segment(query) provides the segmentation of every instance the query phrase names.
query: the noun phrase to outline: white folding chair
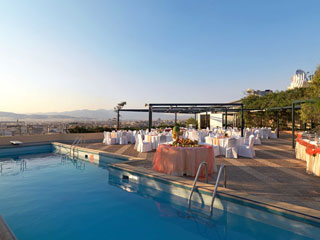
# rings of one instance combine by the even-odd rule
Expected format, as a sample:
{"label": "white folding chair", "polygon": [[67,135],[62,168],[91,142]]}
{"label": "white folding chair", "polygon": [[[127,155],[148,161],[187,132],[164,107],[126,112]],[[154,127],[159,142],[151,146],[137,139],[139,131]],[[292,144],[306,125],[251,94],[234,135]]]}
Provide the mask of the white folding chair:
{"label": "white folding chair", "polygon": [[241,145],[238,147],[238,155],[243,157],[250,158],[254,158],[255,156],[254,143],[255,139],[254,135],[251,135],[249,138],[249,144]]}
{"label": "white folding chair", "polygon": [[140,152],[148,152],[152,151],[152,143],[150,142],[143,141],[142,137],[143,136],[139,134],[138,137],[138,142],[137,151]]}
{"label": "white folding chair", "polygon": [[106,144],[107,144],[107,133],[108,132],[104,131],[104,136],[103,143]]}
{"label": "white folding chair", "polygon": [[226,152],[225,157],[228,158],[238,158],[238,155],[237,144],[236,144],[237,142],[235,138],[232,138],[228,139],[228,140],[226,148]]}
{"label": "white folding chair", "polygon": [[261,145],[261,138],[260,140],[261,137],[259,132],[258,132],[255,137],[255,139],[254,144],[257,145]]}
{"label": "white folding chair", "polygon": [[277,129],[276,127],[275,131],[270,133],[270,138],[272,139],[276,139],[277,137]]}

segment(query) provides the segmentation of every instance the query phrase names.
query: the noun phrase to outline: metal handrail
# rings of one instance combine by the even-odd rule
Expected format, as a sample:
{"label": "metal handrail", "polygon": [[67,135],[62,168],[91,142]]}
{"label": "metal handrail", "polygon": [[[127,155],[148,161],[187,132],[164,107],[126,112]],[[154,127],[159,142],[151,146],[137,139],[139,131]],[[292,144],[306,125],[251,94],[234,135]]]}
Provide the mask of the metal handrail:
{"label": "metal handrail", "polygon": [[82,139],[82,137],[78,137],[73,145],[74,146],[78,145],[81,141]]}
{"label": "metal handrail", "polygon": [[[212,199],[210,207],[210,212],[212,215],[213,205],[214,201],[216,196],[219,183],[221,176],[222,171],[224,168],[225,167],[223,163],[222,163],[219,170],[215,186],[214,191],[212,197]],[[226,177],[225,179],[225,186],[226,184]],[[224,175],[226,175],[225,173]]]}
{"label": "metal handrail", "polygon": [[72,148],[77,141],[78,141],[79,137],[77,137],[72,143],[69,149],[69,152],[67,154],[71,155],[71,152]]}
{"label": "metal handrail", "polygon": [[77,142],[78,142],[80,137],[77,137],[73,142],[70,147],[70,153],[72,148]]}
{"label": "metal handrail", "polygon": [[194,190],[195,190],[197,181],[200,174],[200,171],[203,165],[205,166],[206,172],[206,183],[208,183],[208,164],[204,161],[202,162],[201,162],[198,168],[198,170],[196,176],[194,180],[193,186],[188,200],[189,209],[191,205],[191,200]]}
{"label": "metal handrail", "polygon": [[75,150],[73,148],[83,141],[82,137],[80,136],[75,139],[70,147],[69,153],[70,157],[71,155],[72,150]]}

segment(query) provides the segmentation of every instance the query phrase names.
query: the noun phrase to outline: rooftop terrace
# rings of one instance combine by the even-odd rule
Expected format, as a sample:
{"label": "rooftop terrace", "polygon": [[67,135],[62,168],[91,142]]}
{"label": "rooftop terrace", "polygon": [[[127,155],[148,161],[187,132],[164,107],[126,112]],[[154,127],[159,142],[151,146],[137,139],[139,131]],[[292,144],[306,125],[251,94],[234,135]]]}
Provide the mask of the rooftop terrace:
{"label": "rooftop terrace", "polygon": [[[227,189],[219,188],[223,192],[231,192],[236,195],[242,197],[279,207],[320,217],[320,178],[310,175],[305,172],[306,166],[306,162],[295,159],[295,153],[291,146],[290,134],[282,133],[280,139],[274,139],[262,140],[262,145],[255,146],[256,154],[256,159],[250,159],[243,158],[235,159],[227,159],[223,157],[216,158],[218,168],[223,162],[227,168]],[[144,153],[140,153],[134,150],[134,145],[111,145],[107,146],[102,143],[90,143],[83,146],[84,147],[97,150],[140,158],[145,160],[129,162],[126,167],[135,171],[160,176],[164,178],[169,179],[187,184],[192,184],[193,178],[189,177],[175,177],[152,171],[152,161],[154,152]],[[209,183],[215,184],[216,174],[209,179]]]}

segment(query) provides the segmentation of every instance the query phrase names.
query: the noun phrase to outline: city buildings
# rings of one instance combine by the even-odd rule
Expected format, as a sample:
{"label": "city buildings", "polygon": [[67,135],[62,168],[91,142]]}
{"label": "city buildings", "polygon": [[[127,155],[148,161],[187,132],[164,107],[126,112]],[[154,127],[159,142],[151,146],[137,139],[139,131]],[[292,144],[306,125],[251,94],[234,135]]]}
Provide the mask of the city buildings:
{"label": "city buildings", "polygon": [[273,91],[269,89],[263,90],[256,90],[249,88],[246,91],[246,92],[248,96],[252,95],[259,96],[264,96],[268,94],[273,92]]}

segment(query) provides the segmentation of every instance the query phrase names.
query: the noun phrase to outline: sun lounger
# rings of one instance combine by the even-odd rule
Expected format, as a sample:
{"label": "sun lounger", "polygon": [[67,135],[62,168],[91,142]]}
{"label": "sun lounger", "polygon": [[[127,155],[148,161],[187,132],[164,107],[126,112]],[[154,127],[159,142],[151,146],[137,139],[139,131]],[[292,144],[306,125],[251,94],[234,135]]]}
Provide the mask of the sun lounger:
{"label": "sun lounger", "polygon": [[20,145],[24,143],[20,141],[19,141],[11,141],[9,142],[13,145]]}

